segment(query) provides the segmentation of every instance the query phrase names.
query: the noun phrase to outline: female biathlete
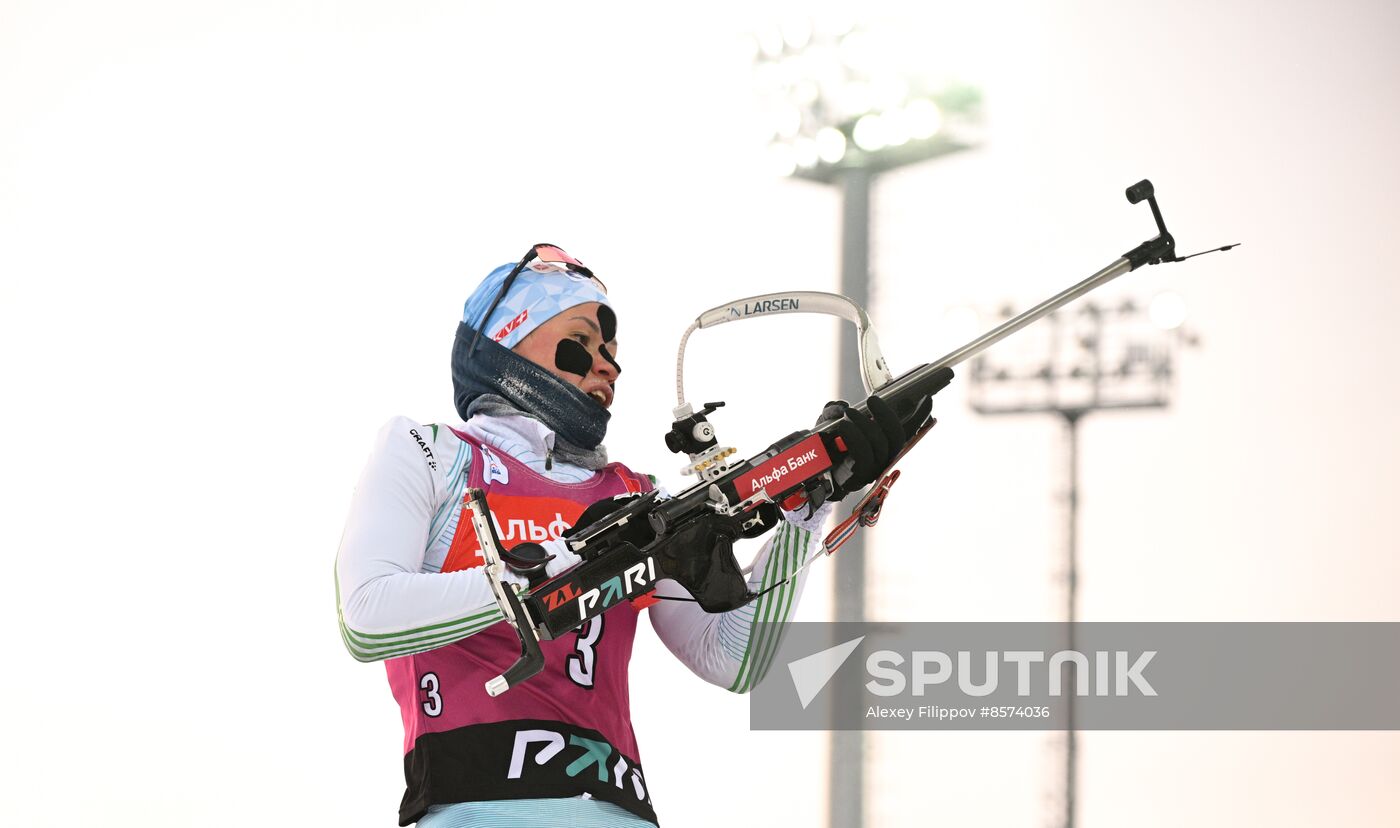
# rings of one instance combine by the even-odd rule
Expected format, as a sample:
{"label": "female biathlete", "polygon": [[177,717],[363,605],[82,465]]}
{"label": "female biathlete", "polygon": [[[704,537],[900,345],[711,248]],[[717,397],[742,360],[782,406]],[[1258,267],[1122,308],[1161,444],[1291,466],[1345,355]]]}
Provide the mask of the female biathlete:
{"label": "female biathlete", "polygon": [[[601,280],[557,247],[536,244],[521,261],[493,270],[467,300],[451,357],[458,425],[426,424],[398,416],[384,426],[356,488],[337,560],[337,591],[342,639],[355,659],[383,662],[403,719],[405,790],[398,824],[438,828],[453,826],[651,826],[657,823],[630,717],[627,667],[641,609],[625,603],[558,639],[541,642],[547,664],[541,674],[492,699],[482,687],[519,656],[519,641],[496,607],[470,521],[461,519],[464,489],[482,488],[504,546],[536,541],[554,556],[545,570],[551,576],[579,562],[559,539],[591,503],[653,488],[652,479],[610,461],[602,444],[619,378],[617,322]],[[788,514],[755,558],[748,586],[762,597],[736,610],[711,615],[690,601],[661,601],[646,609],[656,632],[672,653],[704,680],[739,693],[761,681],[777,646],[776,624],[790,618],[804,587],[803,562],[830,507]],[[861,461],[838,496],[863,488],[885,467],[903,443],[903,429],[887,408],[873,407],[876,417],[830,405],[822,416],[839,418],[840,434]],[[678,584],[662,580],[657,594],[685,597]]]}

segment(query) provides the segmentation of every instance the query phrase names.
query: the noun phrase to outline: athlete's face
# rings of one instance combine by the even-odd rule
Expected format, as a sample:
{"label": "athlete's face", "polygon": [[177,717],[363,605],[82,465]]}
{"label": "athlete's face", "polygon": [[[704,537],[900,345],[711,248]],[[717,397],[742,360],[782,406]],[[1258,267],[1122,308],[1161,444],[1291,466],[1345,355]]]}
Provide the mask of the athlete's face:
{"label": "athlete's face", "polygon": [[535,329],[514,347],[515,353],[542,367],[581,390],[606,409],[612,404],[616,383],[621,369],[616,360],[616,320],[610,308],[595,302],[574,306],[558,314]]}

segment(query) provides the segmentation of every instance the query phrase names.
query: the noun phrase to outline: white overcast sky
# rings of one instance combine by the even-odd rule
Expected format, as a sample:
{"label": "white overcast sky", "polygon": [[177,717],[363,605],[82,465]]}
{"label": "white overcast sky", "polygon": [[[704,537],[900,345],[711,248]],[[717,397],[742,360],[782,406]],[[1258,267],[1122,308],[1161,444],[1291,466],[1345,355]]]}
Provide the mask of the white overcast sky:
{"label": "white overcast sky", "polygon": [[[659,438],[668,425],[675,342],[698,311],[752,292],[837,288],[839,203],[833,191],[768,175],[747,37],[815,4],[227,2],[0,2],[0,368],[4,392],[0,539],[8,566],[0,612],[11,646],[0,697],[0,822],[13,825],[391,825],[401,788],[399,719],[379,666],[354,663],[336,634],[331,568],[351,490],[377,427],[392,415],[452,420],[448,352],[462,300],[484,273],[542,239],[561,243],[606,279],[619,309],[624,378],[608,442],[614,457],[682,485]],[[1123,187],[1150,176],[1183,252],[1242,241],[1239,250],[1129,275],[1103,295],[1146,297],[1169,286],[1185,297],[1202,346],[1182,354],[1171,411],[1093,416],[1082,426],[1082,603],[1085,620],[1400,620],[1397,535],[1400,282],[1389,244],[1400,221],[1400,9],[1390,2],[1098,2],[865,5],[862,18],[911,69],[960,76],[985,94],[982,148],[887,176],[875,190],[873,318],[896,371],[958,345],[946,309],[1033,303],[1097,269],[1154,232],[1145,208],[1124,202]],[[870,549],[874,614],[897,620],[1051,620],[1059,617],[1061,442],[1051,420],[972,416],[961,380],[940,397],[938,429],[909,461]],[[1094,733],[1083,736],[1082,826],[1400,824],[1400,737],[1392,733]],[[666,826],[819,824],[825,812],[825,742],[819,734],[750,733],[746,702],[691,678],[643,628],[633,663],[634,716],[657,810]],[[1041,734],[920,733],[873,741],[872,825],[1050,825],[1058,789],[1053,740]],[[783,320],[702,332],[691,341],[693,399],[727,399],[719,433],[748,453],[810,420],[833,391],[834,326],[824,320]],[[831,570],[819,564],[799,619],[826,618]]]}

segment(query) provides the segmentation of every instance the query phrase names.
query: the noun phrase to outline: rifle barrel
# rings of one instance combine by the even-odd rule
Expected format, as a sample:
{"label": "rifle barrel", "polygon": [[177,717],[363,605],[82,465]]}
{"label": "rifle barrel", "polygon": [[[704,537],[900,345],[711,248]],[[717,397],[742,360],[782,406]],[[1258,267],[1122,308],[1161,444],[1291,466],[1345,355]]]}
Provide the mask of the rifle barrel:
{"label": "rifle barrel", "polygon": [[[1111,264],[1078,283],[1043,301],[1032,308],[990,330],[939,359],[911,370],[882,386],[874,392],[893,405],[900,415],[908,413],[901,408],[909,407],[920,398],[941,389],[951,378],[951,368],[975,356],[1001,340],[1134,268],[1133,264],[1126,258],[1120,257]],[[869,412],[863,401],[853,407]]]}

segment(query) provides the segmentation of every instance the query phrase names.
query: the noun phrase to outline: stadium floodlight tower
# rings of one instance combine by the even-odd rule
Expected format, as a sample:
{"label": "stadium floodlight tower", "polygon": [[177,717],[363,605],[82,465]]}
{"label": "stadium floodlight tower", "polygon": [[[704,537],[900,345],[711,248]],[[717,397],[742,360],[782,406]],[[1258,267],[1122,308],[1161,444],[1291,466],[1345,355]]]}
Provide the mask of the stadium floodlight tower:
{"label": "stadium floodlight tower", "polygon": [[[1196,338],[1182,327],[1187,312],[1180,295],[1164,291],[1145,306],[1128,299],[1112,305],[1088,302],[1073,310],[1051,314],[1044,329],[1049,338],[1032,346],[1021,358],[994,363],[988,353],[977,356],[971,364],[969,398],[973,411],[986,415],[1055,414],[1064,423],[1064,464],[1065,563],[1064,580],[1068,650],[1075,649],[1074,625],[1077,620],[1079,469],[1079,424],[1089,412],[1116,409],[1164,409],[1170,404],[1177,344],[1196,345]],[[1063,826],[1073,828],[1075,820],[1077,773],[1074,694],[1068,698],[1064,750]],[[1011,318],[1011,308],[1005,308],[1001,315]],[[1077,686],[1072,673],[1069,686]]]}
{"label": "stadium floodlight tower", "polygon": [[[870,300],[870,209],[872,182],[875,175],[970,148],[980,96],[975,88],[955,83],[933,84],[916,81],[891,60],[900,50],[888,48],[875,35],[848,22],[797,20],[761,33],[756,38],[755,82],[770,119],[770,154],[776,174],[838,187],[841,194],[841,292],[864,308]],[[828,824],[842,828],[857,828],[863,823],[865,742],[861,731],[832,730]],[[835,560],[833,621],[865,621],[866,561],[858,534]],[[848,400],[864,398],[854,328],[842,325],[840,336],[839,396]]]}

